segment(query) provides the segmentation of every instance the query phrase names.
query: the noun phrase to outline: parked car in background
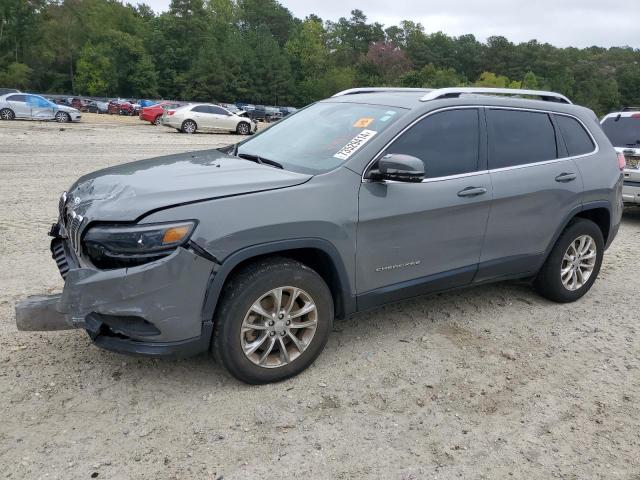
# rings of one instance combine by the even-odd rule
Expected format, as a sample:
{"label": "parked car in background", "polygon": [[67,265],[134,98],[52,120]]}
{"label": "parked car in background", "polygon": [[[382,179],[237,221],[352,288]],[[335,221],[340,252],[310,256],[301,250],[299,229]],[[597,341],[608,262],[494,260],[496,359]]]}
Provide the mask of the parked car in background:
{"label": "parked car in background", "polygon": [[131,116],[135,114],[135,110],[133,104],[126,100],[116,99],[118,100],[113,100],[109,102],[108,107],[108,114],[127,115]]}
{"label": "parked car in background", "polygon": [[287,106],[283,107],[280,107],[280,110],[283,116],[284,117],[288,116],[288,115],[297,111],[298,110],[294,107]]}
{"label": "parked car in background", "polygon": [[89,102],[85,100],[80,98],[75,97],[71,99],[71,102],[70,106],[82,112],[86,112],[87,110],[87,106]]}
{"label": "parked car in background", "polygon": [[155,105],[160,102],[150,100],[142,99],[137,102],[139,104],[141,109]]}
{"label": "parked car in background", "polygon": [[29,120],[55,120],[62,123],[64,122],[79,121],[81,117],[80,111],[72,107],[56,104],[39,95],[19,93],[13,93],[0,96],[0,118],[3,120],[24,119]]}
{"label": "parked car in background", "polygon": [[3,95],[5,95],[11,93],[20,93],[20,91],[16,89],[10,88],[0,88],[0,96]]}
{"label": "parked car in background", "polygon": [[237,115],[217,105],[211,104],[197,104],[184,106],[175,110],[170,110],[166,111],[162,118],[162,125],[173,128],[181,132],[192,134],[198,131],[207,132],[223,131],[228,132],[235,132],[242,135],[247,135],[257,130],[257,123],[246,117]]}
{"label": "parked car in background", "polygon": [[601,121],[602,128],[616,150],[618,154],[624,156],[625,163],[623,191],[623,201],[632,204],[640,205],[640,108],[630,107],[618,112],[611,113],[605,116]]}
{"label": "parked car in background", "polygon": [[156,104],[142,108],[139,113],[139,119],[142,120],[147,121],[156,125],[160,125],[163,114],[165,110],[175,110],[185,105],[179,102],[167,101],[162,101]]}
{"label": "parked car in background", "polygon": [[279,120],[283,118],[283,117],[282,113],[278,107],[268,106],[266,107],[265,108],[265,121],[270,122],[274,122]]}
{"label": "parked car in background", "polygon": [[263,105],[256,105],[251,109],[247,110],[248,117],[255,121],[266,121],[266,107]]}
{"label": "parked car in background", "polygon": [[86,110],[87,112],[92,113],[103,114],[108,113],[108,103],[94,100],[87,101]]}

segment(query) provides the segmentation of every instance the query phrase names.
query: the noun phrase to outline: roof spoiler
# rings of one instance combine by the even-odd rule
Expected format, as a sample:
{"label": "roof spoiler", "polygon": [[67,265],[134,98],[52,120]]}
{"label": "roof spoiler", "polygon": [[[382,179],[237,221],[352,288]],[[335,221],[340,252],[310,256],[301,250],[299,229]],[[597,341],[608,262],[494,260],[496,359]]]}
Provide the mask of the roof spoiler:
{"label": "roof spoiler", "polygon": [[360,87],[345,90],[334,94],[333,97],[357,94],[389,92],[406,92],[425,93],[419,100],[426,101],[447,98],[456,98],[462,95],[474,94],[485,95],[520,96],[538,97],[540,100],[559,103],[572,104],[572,102],[564,95],[554,92],[537,90],[501,88],[477,87],[456,87],[435,89],[421,88],[368,87]]}

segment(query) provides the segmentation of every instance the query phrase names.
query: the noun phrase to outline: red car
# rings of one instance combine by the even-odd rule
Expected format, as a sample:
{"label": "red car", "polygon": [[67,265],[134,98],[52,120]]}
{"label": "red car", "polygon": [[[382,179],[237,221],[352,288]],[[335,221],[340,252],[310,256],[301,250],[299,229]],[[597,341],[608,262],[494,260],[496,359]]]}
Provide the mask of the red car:
{"label": "red car", "polygon": [[115,100],[111,100],[108,105],[107,113],[111,114],[126,115],[135,115],[134,105],[127,101]]}
{"label": "red car", "polygon": [[174,109],[178,108],[182,106],[182,104],[174,102],[168,101],[163,101],[159,103],[148,107],[145,107],[140,110],[139,117],[140,120],[144,120],[156,125],[159,125],[164,109]]}

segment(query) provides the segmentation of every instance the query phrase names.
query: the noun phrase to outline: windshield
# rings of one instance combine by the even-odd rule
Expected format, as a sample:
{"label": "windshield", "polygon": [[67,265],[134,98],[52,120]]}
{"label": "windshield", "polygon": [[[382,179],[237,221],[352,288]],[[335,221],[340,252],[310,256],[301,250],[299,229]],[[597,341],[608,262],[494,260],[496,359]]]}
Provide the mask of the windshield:
{"label": "windshield", "polygon": [[346,161],[360,148],[372,138],[392,125],[406,110],[401,108],[376,105],[348,103],[316,103],[285,118],[259,134],[239,145],[238,154],[256,156],[277,162],[286,169],[303,173],[319,174],[332,170]]}
{"label": "windshield", "polygon": [[640,115],[627,117],[612,117],[605,120],[602,125],[603,130],[611,142],[613,146],[620,147],[640,147]]}

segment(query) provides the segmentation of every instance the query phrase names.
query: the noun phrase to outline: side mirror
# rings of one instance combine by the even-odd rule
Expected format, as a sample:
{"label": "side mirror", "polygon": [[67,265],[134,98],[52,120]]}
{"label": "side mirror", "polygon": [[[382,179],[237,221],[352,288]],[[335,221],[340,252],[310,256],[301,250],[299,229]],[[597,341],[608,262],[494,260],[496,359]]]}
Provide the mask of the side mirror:
{"label": "side mirror", "polygon": [[424,162],[418,158],[409,155],[399,154],[388,154],[379,159],[378,164],[378,168],[370,171],[369,178],[376,181],[385,180],[390,180],[403,182],[420,183],[425,177]]}

